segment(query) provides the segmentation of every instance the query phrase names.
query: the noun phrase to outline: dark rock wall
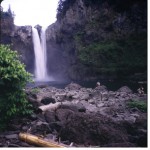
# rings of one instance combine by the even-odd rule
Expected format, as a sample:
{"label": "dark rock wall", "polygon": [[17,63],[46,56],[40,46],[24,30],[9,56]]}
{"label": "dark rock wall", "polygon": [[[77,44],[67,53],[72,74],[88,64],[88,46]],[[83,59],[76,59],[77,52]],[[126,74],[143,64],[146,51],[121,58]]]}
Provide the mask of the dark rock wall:
{"label": "dark rock wall", "polygon": [[[69,0],[66,0],[65,10],[63,9],[58,12],[57,16],[57,20],[54,24],[49,26],[47,30],[47,45],[48,53],[53,56],[57,56],[57,59],[50,59],[49,60],[50,56],[48,56],[48,66],[52,72],[56,72],[60,75],[68,76],[70,78],[74,80],[78,80],[89,79],[100,77],[100,78],[111,77],[115,78],[121,75],[125,76],[136,73],[141,73],[146,72],[147,54],[146,42],[147,34],[147,0],[135,0],[131,2],[127,0],[119,1],[104,0],[102,1],[75,0],[71,4]],[[110,52],[106,53],[105,49],[107,50],[110,45],[111,48],[113,44],[114,48],[112,56],[110,56]],[[139,46],[136,44],[141,42],[142,47],[140,49]],[[133,53],[133,60],[130,56],[130,52]],[[123,47],[126,46],[123,51],[122,48],[118,48],[118,46]],[[102,46],[104,47],[102,52],[99,52]],[[123,41],[124,45],[119,41],[121,40]],[[52,69],[51,63],[55,67]],[[98,53],[92,51],[98,50]],[[120,61],[123,63],[119,65]],[[136,51],[137,47],[139,49]],[[143,38],[139,39],[143,36]],[[142,58],[139,56],[143,56]],[[138,39],[134,38],[137,37]]]}
{"label": "dark rock wall", "polygon": [[22,61],[26,66],[26,68],[29,72],[34,73],[34,60],[35,60],[34,56],[34,52],[32,40],[32,27],[30,26],[15,26],[14,34],[11,40],[12,40],[12,49],[17,50],[20,55],[20,57]]}
{"label": "dark rock wall", "polygon": [[0,44],[11,44],[11,37],[13,33],[14,27],[14,20],[11,14],[7,12],[3,12],[1,7],[0,14],[1,12],[0,17]]}

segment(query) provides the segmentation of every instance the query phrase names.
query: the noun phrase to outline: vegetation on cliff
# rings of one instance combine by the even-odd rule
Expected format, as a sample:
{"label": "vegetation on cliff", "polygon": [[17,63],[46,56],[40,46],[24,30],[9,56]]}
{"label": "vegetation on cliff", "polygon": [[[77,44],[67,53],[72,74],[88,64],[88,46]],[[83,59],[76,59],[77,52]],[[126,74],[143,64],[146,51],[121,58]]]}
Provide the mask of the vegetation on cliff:
{"label": "vegetation on cliff", "polygon": [[94,42],[88,45],[83,46],[79,51],[79,58],[82,63],[90,68],[93,68],[93,73],[97,74],[104,73],[108,75],[109,74],[116,73],[117,76],[122,76],[134,73],[135,72],[145,72],[147,67],[147,51],[146,53],[147,45],[147,40],[146,35],[140,34],[136,35],[133,35],[127,38],[125,38],[114,40],[109,40],[102,42]]}
{"label": "vegetation on cliff", "polygon": [[[141,3],[141,5],[143,0],[120,0],[122,1],[118,0],[83,0],[83,4],[84,3],[86,7],[90,7],[94,5],[94,6],[99,7],[99,6],[105,4],[103,5],[108,5],[113,6],[114,9],[119,12],[122,12],[127,10],[130,9],[131,6],[135,3]],[[75,0],[59,0],[57,11],[57,18],[60,19],[65,16],[66,12],[69,8],[73,6],[73,4],[77,1]],[[146,0],[145,1],[146,3]]]}
{"label": "vegetation on cliff", "polygon": [[10,46],[0,45],[0,118],[1,130],[4,126],[2,125],[6,125],[7,122],[11,122],[9,121],[16,116],[18,116],[28,114],[32,112],[31,107],[31,106],[26,99],[26,95],[24,89],[26,85],[27,82],[31,81],[31,75],[27,72],[25,70],[25,66],[19,61],[18,56],[16,51],[12,51],[9,47]]}
{"label": "vegetation on cliff", "polygon": [[[98,77],[107,75],[111,76],[120,77],[124,77],[138,73],[147,74],[147,0],[132,0],[134,1],[126,0],[82,0],[82,2],[76,1],[74,0],[72,4],[69,0],[61,0],[58,7],[57,19],[61,22],[60,35],[56,40],[60,42],[59,44],[63,45],[68,44],[69,50],[64,45],[64,50],[72,55],[74,54],[75,59],[76,63],[72,64],[69,73],[71,77],[75,78],[74,73],[82,74],[81,78],[85,76]],[[73,16],[69,15],[70,12]],[[80,22],[77,19],[81,19]],[[75,19],[71,19],[71,17]],[[144,76],[144,80],[146,79]]]}

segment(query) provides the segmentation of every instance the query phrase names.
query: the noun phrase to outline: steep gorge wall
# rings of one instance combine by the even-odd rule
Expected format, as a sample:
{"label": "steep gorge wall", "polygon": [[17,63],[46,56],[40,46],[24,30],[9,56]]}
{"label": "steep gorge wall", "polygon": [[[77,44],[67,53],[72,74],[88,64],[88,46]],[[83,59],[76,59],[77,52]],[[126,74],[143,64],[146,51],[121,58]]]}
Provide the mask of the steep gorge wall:
{"label": "steep gorge wall", "polygon": [[6,44],[10,45],[11,49],[14,50],[18,51],[18,52],[20,56],[20,60],[26,65],[26,69],[30,72],[33,73],[34,71],[34,53],[32,39],[32,27],[30,26],[15,26],[13,20],[14,19],[11,13],[7,12],[5,12],[1,11],[0,27],[1,35],[0,40],[0,44]]}
{"label": "steep gorge wall", "polygon": [[[145,0],[95,0],[66,0],[60,4],[65,7],[58,7],[57,21],[53,24],[49,26],[46,32],[47,46],[48,70],[49,74],[59,79],[86,80],[100,78],[113,78],[124,77],[134,75],[133,78],[137,75],[143,75],[139,78],[146,80],[147,70],[147,1]],[[31,26],[14,26],[13,19],[8,13],[5,13],[1,20],[1,36],[0,43],[5,44],[11,44],[12,49],[17,50],[21,56],[21,59],[26,65],[27,70],[33,73],[34,67],[34,53],[32,39],[32,33]]]}
{"label": "steep gorge wall", "polygon": [[34,61],[35,63],[34,59],[35,59],[32,39],[32,27],[30,26],[15,26],[15,28],[13,36],[11,40],[12,44],[12,49],[17,50],[23,63],[26,65],[26,68],[29,72],[34,73]]}
{"label": "steep gorge wall", "polygon": [[47,30],[47,47],[49,55],[51,55],[47,57],[49,58],[48,63],[54,65],[50,69],[55,73],[61,75],[61,74],[65,76],[75,80],[80,80],[98,78],[110,78],[123,77],[135,74],[144,74],[144,79],[146,79],[147,59],[147,0],[135,0],[131,1],[125,0],[121,1],[101,0],[103,1],[97,0],[92,1],[90,0],[66,0],[62,8],[58,12],[57,16],[57,20],[54,24],[49,26]]}

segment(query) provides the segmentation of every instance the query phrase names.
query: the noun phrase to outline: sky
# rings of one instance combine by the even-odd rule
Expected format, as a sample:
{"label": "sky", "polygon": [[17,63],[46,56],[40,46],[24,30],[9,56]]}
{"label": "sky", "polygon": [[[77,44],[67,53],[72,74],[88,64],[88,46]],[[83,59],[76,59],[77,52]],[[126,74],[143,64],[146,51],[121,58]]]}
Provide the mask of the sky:
{"label": "sky", "polygon": [[3,6],[3,11],[7,11],[10,5],[12,12],[14,12],[15,16],[14,23],[19,26],[30,25],[34,26],[38,24],[42,26],[47,26],[55,22],[56,20],[56,16],[58,1],[60,0],[3,0],[1,4],[2,8]]}

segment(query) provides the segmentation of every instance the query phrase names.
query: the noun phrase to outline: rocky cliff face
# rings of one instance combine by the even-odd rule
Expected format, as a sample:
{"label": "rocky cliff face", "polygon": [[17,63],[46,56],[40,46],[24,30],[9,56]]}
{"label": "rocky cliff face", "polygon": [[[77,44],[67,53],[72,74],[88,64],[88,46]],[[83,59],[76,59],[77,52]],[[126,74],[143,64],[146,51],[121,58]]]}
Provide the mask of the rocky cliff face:
{"label": "rocky cliff face", "polygon": [[15,29],[11,40],[12,42],[12,49],[17,50],[20,55],[21,55],[21,59],[24,63],[26,65],[26,69],[30,72],[33,73],[34,71],[34,52],[32,40],[32,27],[30,26],[15,26]]}
{"label": "rocky cliff face", "polygon": [[13,15],[8,12],[2,12],[1,10],[2,16],[2,17],[0,21],[1,27],[1,33],[0,44],[8,44],[10,45],[12,50],[17,50],[20,56],[21,61],[26,65],[26,69],[30,72],[33,73],[34,67],[34,55],[32,39],[32,30],[31,26],[15,26],[13,20]]}
{"label": "rocky cliff face", "polygon": [[11,37],[13,33],[14,28],[14,24],[12,15],[11,14],[7,12],[3,12],[1,6],[0,9],[1,7],[0,12],[1,13],[0,20],[0,34],[1,32],[0,37],[0,44],[10,44],[11,42]]}
{"label": "rocky cliff face", "polygon": [[[65,7],[58,9],[57,20],[54,24],[49,26],[47,30],[47,38],[48,57],[48,61],[50,68],[52,72],[61,74],[75,80],[79,80],[95,78],[112,77],[124,76],[136,73],[141,73],[146,72],[146,68],[147,62],[146,58],[147,52],[146,44],[147,30],[147,4],[146,0],[123,1],[115,1],[107,0],[101,1],[75,0],[71,2],[67,0],[61,4]],[[50,64],[53,64],[53,68]]]}
{"label": "rocky cliff face", "polygon": [[[100,78],[113,78],[124,77],[132,75],[142,75],[142,79],[146,80],[147,70],[147,0],[123,0],[121,1],[117,0],[111,1],[113,0],[66,0],[60,2],[57,15],[57,21],[48,27],[46,33],[47,43],[48,73],[59,79],[85,80]],[[34,63],[34,53],[32,39],[32,33],[31,26],[24,26],[20,27],[14,26],[12,18],[9,13],[6,13],[1,20],[1,28],[2,30],[0,43],[5,44],[11,44],[12,49],[17,50],[22,55],[21,60],[27,65],[27,70],[33,73]]]}

